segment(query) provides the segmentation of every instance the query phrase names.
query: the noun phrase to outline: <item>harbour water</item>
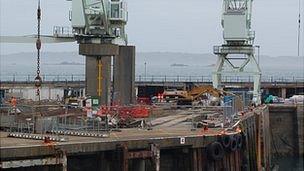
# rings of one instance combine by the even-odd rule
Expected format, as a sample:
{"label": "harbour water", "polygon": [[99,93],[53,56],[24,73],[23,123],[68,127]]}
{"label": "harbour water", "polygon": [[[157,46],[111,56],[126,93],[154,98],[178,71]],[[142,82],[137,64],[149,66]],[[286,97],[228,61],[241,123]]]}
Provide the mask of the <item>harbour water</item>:
{"label": "harbour water", "polygon": [[[153,78],[166,76],[169,77],[186,77],[193,76],[199,78],[203,77],[211,79],[211,75],[213,71],[213,67],[202,66],[198,65],[194,66],[175,66],[175,67],[168,65],[136,65],[136,76],[141,78],[148,77],[148,78],[155,77]],[[59,78],[62,79],[71,79],[72,75],[74,80],[83,80],[85,71],[85,65],[48,65],[42,64],[41,69],[42,75],[48,76],[47,80],[51,80]],[[23,65],[22,67],[19,65],[2,65],[0,71],[0,79],[3,81],[11,81],[15,79],[17,81],[25,81],[35,75],[36,69],[36,65]],[[303,69],[299,68],[290,68],[274,67],[270,68],[268,67],[266,68],[262,68],[262,75],[264,80],[271,80],[269,79],[277,80],[281,80],[288,79],[289,81],[303,79]]]}

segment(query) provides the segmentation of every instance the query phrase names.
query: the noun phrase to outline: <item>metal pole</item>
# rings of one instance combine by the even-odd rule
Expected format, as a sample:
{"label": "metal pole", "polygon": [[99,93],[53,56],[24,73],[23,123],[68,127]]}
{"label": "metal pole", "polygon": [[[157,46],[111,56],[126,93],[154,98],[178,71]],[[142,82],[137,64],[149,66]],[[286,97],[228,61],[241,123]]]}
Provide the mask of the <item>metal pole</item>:
{"label": "metal pole", "polygon": [[64,121],[65,119],[64,123],[65,121],[64,132],[66,132],[67,124],[67,119],[68,109],[68,105],[66,104],[65,114]]}
{"label": "metal pole", "polygon": [[92,128],[94,132],[95,130],[94,126],[95,124],[95,117],[93,120],[93,125]]}
{"label": "metal pole", "polygon": [[[14,122],[11,122],[10,125],[10,134],[12,132],[12,128],[15,122],[15,118],[17,117],[14,117]],[[8,115],[9,117],[10,113],[8,110]],[[10,111],[12,110],[11,108]]]}
{"label": "metal pole", "polygon": [[149,121],[148,130],[152,130],[152,118],[153,112],[153,108],[150,108],[151,112],[149,114]]}
{"label": "metal pole", "polygon": [[110,72],[114,73],[112,75],[112,81],[113,79],[111,86],[112,90],[110,104],[113,105],[114,101],[115,85],[114,87],[115,83],[115,77],[114,72],[115,74],[115,68],[116,70],[114,63],[114,56],[111,57],[112,62],[111,67],[112,65],[112,71]]}
{"label": "metal pole", "polygon": [[145,69],[145,82],[147,78],[147,65],[146,67],[147,63],[146,62],[144,63]]}
{"label": "metal pole", "polygon": [[191,115],[192,119],[191,117],[191,122],[192,126],[191,127],[191,131],[195,131],[196,129],[196,125],[194,121],[194,113],[193,111]]}
{"label": "metal pole", "polygon": [[63,152],[62,157],[62,162],[63,160],[62,165],[62,171],[67,171],[68,166],[67,165],[67,157],[65,152]]}
{"label": "metal pole", "polygon": [[99,120],[97,123],[97,131],[99,135]]}
{"label": "metal pole", "polygon": [[298,18],[299,16],[298,21],[298,56],[300,56],[300,44],[301,30],[301,0],[299,0],[299,14]]}
{"label": "metal pole", "polygon": [[106,125],[105,123],[106,128],[106,132],[110,131],[109,130],[109,124],[108,126],[109,122],[108,119],[108,115],[107,113],[105,119]]}
{"label": "metal pole", "polygon": [[28,120],[27,123],[27,131],[28,129],[27,133],[30,133],[30,124]]}
{"label": "metal pole", "polygon": [[22,134],[23,132],[23,126],[21,121],[20,123],[20,128],[21,126],[20,131]]}

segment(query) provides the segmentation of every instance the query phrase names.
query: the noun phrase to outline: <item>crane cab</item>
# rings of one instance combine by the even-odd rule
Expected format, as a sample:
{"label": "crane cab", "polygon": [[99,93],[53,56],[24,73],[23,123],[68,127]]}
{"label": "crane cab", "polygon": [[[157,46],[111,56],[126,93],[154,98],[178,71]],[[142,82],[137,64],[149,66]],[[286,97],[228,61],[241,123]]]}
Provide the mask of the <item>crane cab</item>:
{"label": "crane cab", "polygon": [[127,22],[128,19],[127,4],[125,1],[121,0],[111,0],[113,1],[109,1],[108,4],[110,6],[109,11],[109,15],[108,13],[109,19],[110,21],[114,21]]}
{"label": "crane cab", "polygon": [[228,45],[229,44],[245,44],[250,42],[254,37],[253,33],[251,30],[251,22],[250,24],[251,18],[251,10],[250,12],[251,5],[251,1],[253,0],[224,0],[223,11],[222,25],[224,29],[224,33],[223,34],[224,38]]}
{"label": "crane cab", "polygon": [[[127,4],[124,0],[72,0],[72,13],[71,17],[73,32],[77,39],[83,40],[82,38],[86,39],[87,37],[92,38],[92,37],[102,39],[114,39],[118,38],[124,41],[126,40],[125,27],[128,19]],[[99,40],[96,42],[100,42]]]}

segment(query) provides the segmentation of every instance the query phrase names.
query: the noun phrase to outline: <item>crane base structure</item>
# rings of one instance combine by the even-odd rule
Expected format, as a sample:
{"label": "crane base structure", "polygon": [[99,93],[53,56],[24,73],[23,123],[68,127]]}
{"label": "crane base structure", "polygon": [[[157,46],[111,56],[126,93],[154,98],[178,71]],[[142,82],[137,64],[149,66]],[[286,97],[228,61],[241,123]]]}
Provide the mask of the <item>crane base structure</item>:
{"label": "crane base structure", "polygon": [[79,44],[79,54],[86,56],[86,95],[91,96],[99,97],[100,103],[102,105],[110,105],[112,102],[118,104],[122,105],[126,105],[134,103],[135,99],[135,46],[121,46],[113,44]]}
{"label": "crane base structure", "polygon": [[[242,45],[238,46],[234,45],[224,45],[220,46],[214,46],[214,54],[218,56],[218,59],[215,68],[215,70],[212,75],[213,81],[213,87],[219,89],[223,88],[222,81],[222,75],[227,74],[231,74],[235,75],[242,74],[248,74],[253,76],[254,87],[253,92],[253,97],[252,102],[257,105],[261,104],[261,70],[259,65],[255,57],[255,47],[251,45]],[[233,57],[232,55],[242,56],[240,57]],[[237,66],[235,61],[240,61]]]}

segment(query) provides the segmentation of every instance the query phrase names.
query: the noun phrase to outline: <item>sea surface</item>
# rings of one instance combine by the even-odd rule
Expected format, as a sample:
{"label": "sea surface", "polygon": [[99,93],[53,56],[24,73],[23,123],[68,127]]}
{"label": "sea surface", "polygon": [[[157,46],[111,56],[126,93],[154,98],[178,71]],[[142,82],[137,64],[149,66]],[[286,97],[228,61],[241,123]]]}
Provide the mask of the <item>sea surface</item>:
{"label": "sea surface", "polygon": [[[168,81],[171,77],[171,79],[183,78],[186,79],[191,78],[195,80],[207,79],[211,79],[211,75],[213,71],[213,67],[201,66],[198,65],[194,66],[183,66],[149,65],[145,66],[141,65],[136,65],[136,73],[137,79],[153,79],[162,78],[166,77]],[[41,74],[44,75],[46,80],[72,80],[84,80],[85,69],[85,65],[47,65],[41,64]],[[0,80],[5,81],[10,81],[14,80],[19,81],[26,81],[33,78],[37,70],[35,65],[15,65],[11,64],[9,65],[1,65],[0,72]],[[303,68],[269,67],[261,68],[262,74],[264,80],[271,80],[269,79],[278,80],[286,79],[291,80],[303,80],[304,76],[304,72]],[[246,75],[241,75],[241,77],[249,77]]]}

